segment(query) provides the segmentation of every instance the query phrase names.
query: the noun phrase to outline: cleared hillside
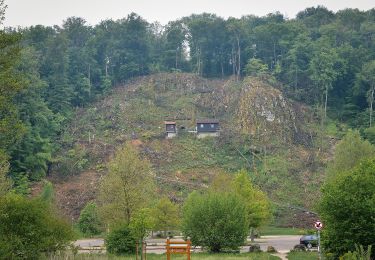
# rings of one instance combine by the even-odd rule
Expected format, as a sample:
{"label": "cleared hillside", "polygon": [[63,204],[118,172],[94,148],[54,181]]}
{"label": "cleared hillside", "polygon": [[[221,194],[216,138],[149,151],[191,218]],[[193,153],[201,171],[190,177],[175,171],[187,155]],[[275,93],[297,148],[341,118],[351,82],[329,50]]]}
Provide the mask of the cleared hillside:
{"label": "cleared hillside", "polygon": [[[122,86],[116,88],[105,98],[84,109],[77,109],[74,119],[63,134],[60,141],[62,148],[52,168],[50,177],[55,184],[59,207],[72,218],[76,218],[87,201],[94,200],[100,179],[106,172],[106,163],[118,147],[129,141],[140,150],[141,155],[152,163],[160,191],[176,201],[182,201],[191,190],[206,189],[214,176],[220,172],[233,173],[243,168],[249,171],[254,182],[267,193],[278,209],[277,214],[278,224],[283,224],[282,217],[289,205],[312,209],[319,196],[319,188],[324,178],[322,169],[330,155],[330,147],[335,141],[318,135],[316,117],[310,109],[294,102],[283,96],[280,86],[273,86],[258,78],[247,78],[239,83],[232,80],[210,80],[201,78],[193,74],[173,73],[165,73],[138,78]],[[215,118],[220,120],[221,129],[220,136],[216,138],[197,139],[189,130],[194,130],[196,119]],[[163,120],[175,120],[179,128],[178,137],[170,140],[165,139]]]}

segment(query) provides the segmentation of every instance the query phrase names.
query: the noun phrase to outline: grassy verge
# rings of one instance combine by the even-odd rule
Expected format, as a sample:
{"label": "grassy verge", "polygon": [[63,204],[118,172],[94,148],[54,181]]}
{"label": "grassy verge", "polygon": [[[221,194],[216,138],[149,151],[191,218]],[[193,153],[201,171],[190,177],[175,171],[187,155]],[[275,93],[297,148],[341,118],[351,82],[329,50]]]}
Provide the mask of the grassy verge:
{"label": "grassy verge", "polygon": [[289,252],[287,258],[290,260],[317,260],[318,258],[318,253],[316,252]]}
{"label": "grassy verge", "polygon": [[[217,254],[199,253],[195,253],[191,255],[191,259],[218,260],[234,260],[238,259],[257,260],[279,260],[279,257],[273,256],[267,253],[249,253],[233,254],[225,253]],[[80,254],[71,258],[67,257],[57,258],[52,258],[55,260],[65,259],[84,260],[88,259],[93,260],[102,260],[106,259],[117,260],[134,260],[137,258],[134,256],[120,256],[122,257],[104,255],[86,254]],[[147,254],[147,260],[166,260],[166,255],[164,254]],[[187,255],[173,255],[171,258],[174,260],[185,260]]]}
{"label": "grassy verge", "polygon": [[294,228],[286,228],[280,227],[268,226],[260,229],[260,234],[261,236],[276,235],[302,235],[306,233],[306,230],[302,229]]}

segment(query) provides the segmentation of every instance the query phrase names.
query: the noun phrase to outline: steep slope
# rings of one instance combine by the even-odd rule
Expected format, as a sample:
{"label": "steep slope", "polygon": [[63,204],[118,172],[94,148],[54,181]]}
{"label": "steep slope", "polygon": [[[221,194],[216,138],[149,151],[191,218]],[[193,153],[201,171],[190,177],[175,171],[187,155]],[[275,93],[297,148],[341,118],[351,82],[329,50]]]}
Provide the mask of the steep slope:
{"label": "steep slope", "polygon": [[[219,172],[232,173],[242,168],[248,169],[255,183],[268,193],[271,199],[281,207],[288,204],[311,208],[319,194],[319,188],[322,178],[323,159],[330,156],[314,145],[316,133],[312,130],[316,123],[307,115],[312,114],[308,108],[288,100],[277,87],[264,82],[257,78],[249,78],[240,83],[232,80],[207,80],[192,74],[175,73],[171,74],[164,73],[138,78],[119,87],[102,100],[84,109],[78,109],[74,119],[62,136],[61,141],[62,148],[52,168],[51,178],[56,187],[58,204],[70,218],[77,218],[79,211],[88,200],[93,200],[102,175],[106,173],[106,163],[118,147],[128,140],[140,149],[141,155],[152,163],[160,191],[176,201],[182,201],[191,190],[207,188],[212,178]],[[196,118],[215,118],[220,120],[221,132],[218,138],[197,139],[189,130],[194,130]],[[165,140],[163,120],[175,120],[180,128],[178,138]]]}

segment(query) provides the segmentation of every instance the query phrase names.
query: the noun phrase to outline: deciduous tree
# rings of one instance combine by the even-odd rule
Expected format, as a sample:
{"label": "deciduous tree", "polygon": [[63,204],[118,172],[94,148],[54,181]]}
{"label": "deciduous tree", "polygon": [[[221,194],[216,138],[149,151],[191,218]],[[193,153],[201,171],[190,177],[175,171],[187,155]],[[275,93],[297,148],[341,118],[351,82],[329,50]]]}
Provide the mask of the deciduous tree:
{"label": "deciduous tree", "polygon": [[158,201],[158,202],[153,210],[153,214],[152,214],[154,219],[155,229],[159,231],[164,231],[164,235],[166,236],[168,230],[172,230],[176,229],[179,223],[179,209],[177,205],[173,203],[167,198],[163,198]]}
{"label": "deciduous tree", "polygon": [[65,250],[67,246],[74,237],[70,225],[56,215],[47,204],[39,199],[29,199],[13,194],[9,194],[0,198],[0,254],[3,259],[40,259],[44,253],[52,253],[61,250]]}
{"label": "deciduous tree", "polygon": [[153,198],[154,192],[154,185],[153,174],[149,162],[143,159],[140,159],[137,150],[131,144],[127,144],[118,150],[114,158],[109,163],[109,171],[102,181],[98,198],[100,210],[103,217],[103,220],[109,224],[113,224],[117,222],[122,222],[129,223],[134,213],[138,210],[147,206]]}
{"label": "deciduous tree", "polygon": [[[333,254],[336,258],[349,251],[355,250],[355,244],[359,244],[365,246],[372,245],[375,240],[375,168],[375,159],[362,161],[358,166],[350,170],[343,171],[325,184],[322,190],[322,196],[319,207],[324,226],[322,242],[325,252]],[[375,251],[373,248],[373,255]]]}

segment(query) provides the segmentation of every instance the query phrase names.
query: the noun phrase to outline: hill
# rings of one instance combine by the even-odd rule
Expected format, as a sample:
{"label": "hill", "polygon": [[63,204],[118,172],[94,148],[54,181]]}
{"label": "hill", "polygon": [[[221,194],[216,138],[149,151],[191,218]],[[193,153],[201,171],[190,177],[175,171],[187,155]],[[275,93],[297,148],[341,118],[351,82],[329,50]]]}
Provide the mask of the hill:
{"label": "hill", "polygon": [[[324,179],[324,166],[330,155],[334,139],[321,135],[314,111],[303,105],[292,101],[283,95],[282,86],[263,78],[250,77],[237,82],[233,79],[219,80],[204,79],[194,74],[180,73],[163,73],[137,78],[113,90],[107,97],[85,108],[77,108],[73,119],[62,135],[60,142],[62,148],[51,170],[49,177],[55,185],[58,204],[65,214],[75,219],[87,201],[95,199],[97,188],[101,178],[106,172],[106,163],[114,153],[116,148],[129,141],[140,150],[142,156],[152,163],[160,193],[166,194],[175,201],[180,202],[193,190],[208,188],[213,177],[220,172],[233,173],[243,168],[249,171],[254,182],[267,193],[275,204],[278,224],[299,225],[290,220],[290,214],[306,215],[301,210],[291,213],[290,207],[312,209],[319,196],[319,188]],[[197,139],[194,133],[195,121],[201,118],[215,118],[220,121],[221,129],[220,136],[216,138]],[[173,139],[165,139],[163,120],[175,120],[179,128],[178,136]]]}

